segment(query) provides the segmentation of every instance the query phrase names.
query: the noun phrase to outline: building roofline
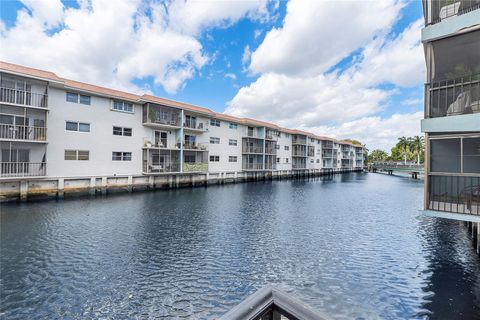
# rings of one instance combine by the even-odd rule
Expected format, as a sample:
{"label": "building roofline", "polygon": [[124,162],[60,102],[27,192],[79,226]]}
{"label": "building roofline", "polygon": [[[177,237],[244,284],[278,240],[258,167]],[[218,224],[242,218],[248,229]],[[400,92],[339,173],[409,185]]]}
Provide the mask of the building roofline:
{"label": "building roofline", "polygon": [[148,94],[139,95],[105,87],[59,77],[53,72],[38,69],[6,62],[0,60],[0,71],[13,74],[46,81],[62,85],[66,89],[72,89],[90,93],[94,95],[105,96],[113,98],[122,99],[138,103],[147,102],[183,109],[187,111],[201,114],[227,121],[229,121],[240,124],[258,127],[264,127],[286,133],[304,135],[319,140],[325,140],[332,141],[339,144],[345,144],[357,147],[363,147],[363,146],[340,140],[324,136],[319,136],[309,132],[297,129],[284,128],[270,122],[248,118],[242,118],[222,113],[215,112],[207,108],[155,96]]}

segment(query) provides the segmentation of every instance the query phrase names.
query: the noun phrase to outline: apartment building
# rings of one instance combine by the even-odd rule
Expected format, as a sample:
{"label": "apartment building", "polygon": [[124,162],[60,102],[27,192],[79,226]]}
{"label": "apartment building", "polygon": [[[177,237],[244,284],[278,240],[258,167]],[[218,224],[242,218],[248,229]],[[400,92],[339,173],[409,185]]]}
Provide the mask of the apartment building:
{"label": "apartment building", "polygon": [[[271,123],[217,113],[205,108],[144,94],[138,95],[61,78],[53,73],[4,62],[0,62],[0,119],[1,179],[11,179],[27,177],[86,177],[103,176],[156,175],[177,173],[275,171],[317,171],[327,169],[344,169],[353,170],[363,167],[363,147],[302,131],[283,128]],[[332,155],[342,154],[343,149],[350,153],[337,159]],[[334,153],[332,147],[339,151]]]}
{"label": "apartment building", "polygon": [[422,130],[426,136],[426,149],[425,210],[434,215],[455,219],[480,222],[480,17],[480,0],[447,1],[443,0],[423,0],[425,24],[422,33],[427,71],[427,82],[425,86],[425,118],[422,122]]}

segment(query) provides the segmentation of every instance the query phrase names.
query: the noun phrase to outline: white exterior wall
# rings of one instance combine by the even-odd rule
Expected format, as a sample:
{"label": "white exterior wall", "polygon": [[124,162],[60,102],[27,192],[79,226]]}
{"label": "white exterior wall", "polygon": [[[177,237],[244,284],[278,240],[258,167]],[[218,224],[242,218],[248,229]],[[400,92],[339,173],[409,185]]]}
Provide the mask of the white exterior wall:
{"label": "white exterior wall", "polygon": [[[290,134],[288,134],[281,132],[279,137],[277,141],[277,144],[281,146],[280,147],[277,151],[277,158],[280,158],[280,162],[277,162],[276,166],[277,170],[292,170],[292,139]],[[285,146],[288,146],[289,150],[285,150]],[[288,159],[288,164],[286,161],[287,157]]]}
{"label": "white exterior wall", "polygon": [[[221,158],[219,162],[213,162],[209,161],[209,172],[242,171],[242,136],[246,129],[244,125],[237,124],[237,129],[233,129],[229,128],[229,121],[220,121],[220,127],[209,125],[207,134],[205,134],[208,143],[209,155],[217,155]],[[220,144],[209,144],[210,137],[220,137]],[[229,140],[232,139],[237,140],[237,146],[229,146]],[[237,156],[237,162],[229,162],[229,156]]]}
{"label": "white exterior wall", "polygon": [[[78,104],[66,101],[66,90],[50,88],[49,93],[49,105],[50,111],[48,119],[48,131],[49,143],[47,149],[47,176],[116,175],[140,174],[142,170],[142,149],[144,137],[152,136],[152,130],[142,125],[142,106],[134,105],[134,114],[125,112],[111,111],[113,99],[91,96],[91,105]],[[90,150],[89,161],[73,160],[64,160],[64,149],[81,150]],[[72,132],[65,129],[66,121],[76,121],[90,124],[90,132]],[[112,151],[132,152],[132,161],[112,161]],[[132,137],[113,135],[113,125],[132,128]]]}

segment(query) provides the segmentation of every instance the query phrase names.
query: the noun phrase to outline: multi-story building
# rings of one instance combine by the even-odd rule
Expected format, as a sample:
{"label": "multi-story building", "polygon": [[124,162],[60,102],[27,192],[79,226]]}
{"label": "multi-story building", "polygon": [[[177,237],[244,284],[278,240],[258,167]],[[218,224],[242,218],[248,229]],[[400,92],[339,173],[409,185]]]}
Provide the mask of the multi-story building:
{"label": "multi-story building", "polygon": [[426,136],[425,210],[430,214],[448,218],[480,222],[480,0],[461,0],[457,1],[435,0],[423,0],[425,27],[422,32],[427,71],[427,82],[425,86],[425,118],[422,122],[422,130]]}
{"label": "multi-story building", "polygon": [[[286,171],[334,169],[333,145],[363,154],[363,147],[297,130],[283,128],[271,123],[217,113],[205,108],[148,95],[137,95],[61,78],[53,73],[2,62],[0,66],[1,87],[0,92],[0,178],[35,177],[79,177],[145,175],[157,175],[175,173],[215,172]],[[363,167],[363,162],[349,162],[337,167],[351,169]]]}

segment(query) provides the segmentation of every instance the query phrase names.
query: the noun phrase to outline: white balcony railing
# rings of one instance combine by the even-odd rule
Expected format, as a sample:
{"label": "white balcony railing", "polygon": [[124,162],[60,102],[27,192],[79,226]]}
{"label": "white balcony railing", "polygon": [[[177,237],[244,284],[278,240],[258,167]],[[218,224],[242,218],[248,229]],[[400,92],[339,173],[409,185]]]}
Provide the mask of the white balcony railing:
{"label": "white balcony railing", "polygon": [[43,108],[47,108],[48,95],[46,94],[35,93],[21,90],[8,88],[4,87],[0,87],[0,102],[28,106],[38,107]]}
{"label": "white balcony railing", "polygon": [[18,177],[41,176],[46,176],[46,163],[44,162],[35,163],[31,162],[0,162],[0,177]]}
{"label": "white balcony railing", "polygon": [[244,163],[243,166],[243,170],[263,170],[263,164],[261,163]]}
{"label": "white balcony railing", "polygon": [[46,141],[47,137],[47,127],[34,127],[18,125],[0,124],[0,139],[7,139],[27,141]]}

